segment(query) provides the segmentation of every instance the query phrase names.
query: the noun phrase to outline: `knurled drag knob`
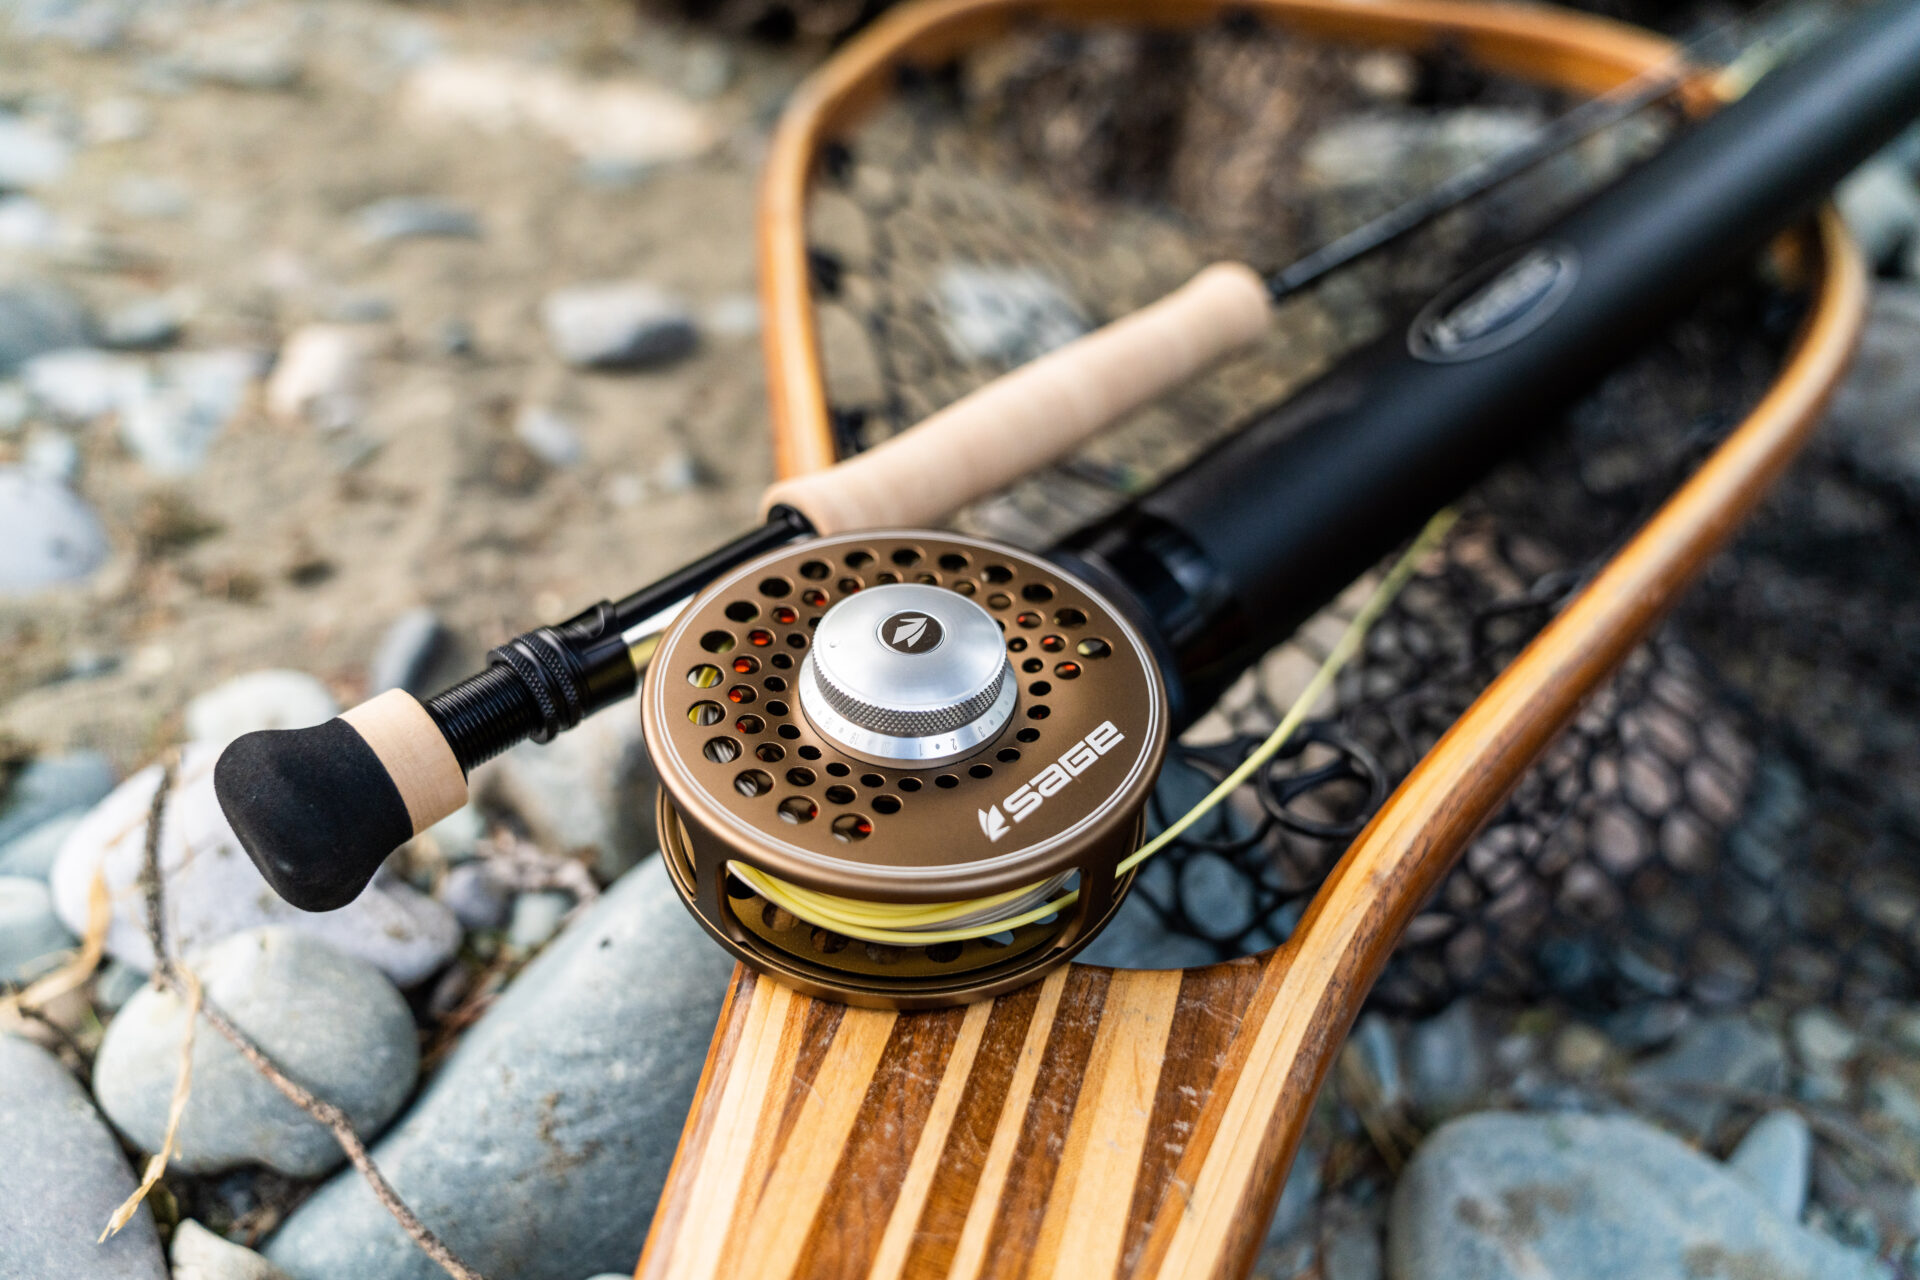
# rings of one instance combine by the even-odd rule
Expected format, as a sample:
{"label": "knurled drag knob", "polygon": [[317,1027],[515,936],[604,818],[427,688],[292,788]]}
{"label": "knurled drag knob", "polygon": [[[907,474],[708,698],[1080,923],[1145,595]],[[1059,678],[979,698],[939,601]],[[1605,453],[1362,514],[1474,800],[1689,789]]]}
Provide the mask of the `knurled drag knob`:
{"label": "knurled drag knob", "polygon": [[992,615],[970,599],[940,587],[903,583],[878,586],[841,600],[822,616],[798,680],[800,708],[817,731],[860,760],[904,768],[936,765],[968,755],[1000,733],[1014,712],[1019,687],[1006,653],[1006,639]]}

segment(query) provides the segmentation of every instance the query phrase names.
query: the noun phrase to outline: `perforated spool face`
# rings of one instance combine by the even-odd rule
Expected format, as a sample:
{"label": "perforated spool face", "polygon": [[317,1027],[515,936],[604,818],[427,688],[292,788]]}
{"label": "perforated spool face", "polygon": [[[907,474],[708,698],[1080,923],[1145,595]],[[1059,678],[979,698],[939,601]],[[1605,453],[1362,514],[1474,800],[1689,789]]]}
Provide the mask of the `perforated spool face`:
{"label": "perforated spool face", "polygon": [[[677,857],[681,888],[709,928],[738,949],[751,937],[781,949],[807,949],[808,929],[779,930],[759,899],[721,899],[695,884],[736,859],[810,889],[872,901],[939,902],[996,894],[1077,870],[1100,889],[1089,896],[1097,921],[1068,913],[998,949],[968,946],[963,961],[930,957],[935,966],[993,967],[1072,931],[1082,944],[1114,903],[1112,866],[1137,843],[1140,815],[1166,746],[1166,707],[1159,677],[1144,642],[1106,599],[1043,560],[1004,546],[951,534],[884,532],[814,540],[751,562],[698,596],[660,645],[646,678],[642,714],[663,787],[662,845]],[[810,719],[800,700],[802,672],[830,609],[876,588],[904,582],[956,594],[950,623],[976,614],[990,623],[1012,697],[1011,714],[981,713],[996,728],[959,758],[928,766],[856,753]],[[807,956],[808,963],[844,973],[886,970],[931,981],[919,953],[875,959],[857,944]],[[965,637],[948,635],[928,660]],[[863,684],[871,702],[887,693]]]}

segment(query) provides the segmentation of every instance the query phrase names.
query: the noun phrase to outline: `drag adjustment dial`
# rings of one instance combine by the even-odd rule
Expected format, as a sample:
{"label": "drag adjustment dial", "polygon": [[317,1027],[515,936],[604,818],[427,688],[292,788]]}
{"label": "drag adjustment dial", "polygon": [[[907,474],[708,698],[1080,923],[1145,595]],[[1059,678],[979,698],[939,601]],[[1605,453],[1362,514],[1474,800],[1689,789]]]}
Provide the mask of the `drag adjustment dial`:
{"label": "drag adjustment dial", "polygon": [[952,591],[923,584],[888,584],[869,589],[838,602],[821,619],[799,678],[801,708],[816,730],[858,759],[910,769],[944,763],[972,753],[999,733],[1013,713],[1018,691],[999,625],[982,607]]}

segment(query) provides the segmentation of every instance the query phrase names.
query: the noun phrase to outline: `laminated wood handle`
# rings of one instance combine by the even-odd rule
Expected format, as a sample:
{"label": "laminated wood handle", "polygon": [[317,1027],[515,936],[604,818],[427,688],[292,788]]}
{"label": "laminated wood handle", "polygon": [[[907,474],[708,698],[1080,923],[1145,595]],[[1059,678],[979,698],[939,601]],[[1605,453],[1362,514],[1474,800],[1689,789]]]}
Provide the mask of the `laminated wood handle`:
{"label": "laminated wood handle", "polygon": [[1252,342],[1266,329],[1273,312],[1266,286],[1254,270],[1237,262],[1210,265],[1168,296],[1047,354],[969,394],[906,431],[830,469],[779,481],[765,493],[764,508],[787,505],[801,512],[822,536],[860,529],[935,524],[962,507],[1067,454],[1094,433]]}

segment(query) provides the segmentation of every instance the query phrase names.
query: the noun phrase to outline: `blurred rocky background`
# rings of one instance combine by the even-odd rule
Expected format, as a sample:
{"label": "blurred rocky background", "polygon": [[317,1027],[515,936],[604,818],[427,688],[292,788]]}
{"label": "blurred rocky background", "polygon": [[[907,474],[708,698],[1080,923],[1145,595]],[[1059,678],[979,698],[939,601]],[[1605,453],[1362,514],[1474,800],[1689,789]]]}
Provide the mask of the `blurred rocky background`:
{"label": "blurred rocky background", "polygon": [[[406,1202],[487,1275],[579,1280],[632,1266],[680,1127],[730,966],[669,895],[652,852],[651,780],[633,716],[603,715],[549,749],[521,748],[477,774],[477,802],[411,844],[352,908],[306,917],[272,898],[224,825],[209,780],[218,745],[250,728],[310,725],[384,687],[429,692],[514,631],[647,581],[745,525],[771,472],[753,293],[753,186],[770,127],[790,88],[867,10],[857,3],[669,9],[614,3],[10,0],[0,4],[0,983],[23,988],[68,964],[84,935],[104,949],[100,969],[0,1034],[0,1276],[398,1278],[441,1274],[397,1229],[330,1137],[203,1027],[192,1048],[193,1088],[168,1172],[122,1234],[93,1242],[164,1135],[188,1010],[155,982],[142,881],[161,753],[180,750],[156,854],[165,879],[165,935],[219,1005],[303,1084],[345,1110]],[[1758,1277],[1920,1275],[1920,1006],[1715,1014],[1660,1000],[1611,1018],[1462,1001],[1429,1020],[1368,1015],[1346,1048],[1275,1220],[1261,1274],[1361,1280],[1489,1275]],[[1882,277],[1866,346],[1831,429],[1862,470],[1920,492],[1920,149],[1909,142],[1851,180],[1841,203]],[[1709,9],[1647,5],[1631,16],[1670,27]],[[1187,963],[1175,940],[1106,961]],[[1587,1186],[1577,1204],[1537,1189]]]}

